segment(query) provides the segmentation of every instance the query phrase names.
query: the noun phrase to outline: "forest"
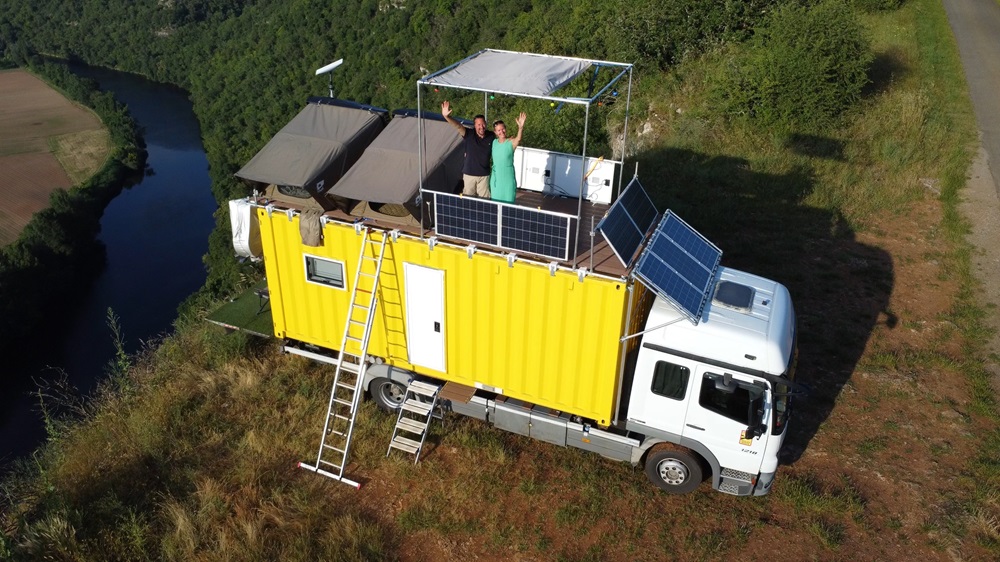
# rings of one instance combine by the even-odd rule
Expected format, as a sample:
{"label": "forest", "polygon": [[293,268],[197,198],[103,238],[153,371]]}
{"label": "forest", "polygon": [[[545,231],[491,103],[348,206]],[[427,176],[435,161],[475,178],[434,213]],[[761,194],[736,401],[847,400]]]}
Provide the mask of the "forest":
{"label": "forest", "polygon": [[[51,420],[49,443],[4,480],[0,492],[0,558],[84,560],[297,559],[378,560],[477,559],[614,560],[769,558],[780,545],[789,559],[886,559],[993,559],[1000,550],[1000,470],[989,453],[1000,445],[995,404],[978,358],[985,352],[981,309],[972,302],[968,255],[955,205],[970,161],[975,128],[947,18],[936,0],[288,0],[0,0],[0,62],[40,70],[49,56],[117,69],[183,87],[193,100],[220,209],[205,261],[209,280],[182,308],[175,333],[139,357],[121,357],[107,384],[69,417]],[[750,504],[707,491],[670,499],[637,486],[635,469],[461,423],[434,429],[440,448],[418,466],[386,459],[378,433],[392,425],[367,402],[363,415],[375,420],[360,431],[374,444],[355,453],[372,478],[361,495],[315,481],[292,469],[292,458],[313,446],[316,419],[328,392],[324,367],[283,356],[271,343],[221,334],[200,322],[205,311],[249,285],[261,271],[233,259],[226,199],[248,195],[233,175],[314,95],[326,95],[327,81],[312,71],[336,59],[346,60],[333,76],[334,96],[393,109],[415,106],[415,80],[485,47],[633,62],[632,137],[623,145],[626,170],[636,165],[659,209],[671,208],[725,249],[724,262],[786,283],[799,313],[799,373],[815,390],[799,410],[774,493]],[[574,115],[532,106],[532,143],[558,145],[580,126]],[[609,103],[595,137],[610,151],[625,108]],[[913,310],[921,283],[940,287],[940,308]],[[100,115],[136,145],[122,107]],[[2,259],[35,260],[31,248],[20,243]],[[139,148],[122,156],[121,167],[142,169]],[[70,193],[54,198],[53,214],[78,204]],[[472,101],[459,99],[457,114],[472,112]],[[499,99],[501,113],[522,108]],[[934,194],[916,179],[933,178]],[[57,230],[26,235],[57,238]],[[0,290],[15,286],[0,276]]]}
{"label": "forest", "polygon": [[[635,62],[639,77],[722,45],[751,43],[759,26],[788,36],[779,60],[795,61],[787,69],[747,56],[742,71],[721,79],[719,90],[750,95],[756,82],[758,98],[728,99],[722,93],[715,110],[724,115],[803,116],[818,123],[842,113],[860,96],[870,59],[851,8],[827,1],[820,11],[808,11],[813,28],[790,20],[808,13],[800,2],[776,0],[730,0],[708,3],[695,0],[615,0],[393,1],[387,0],[337,1],[300,0],[282,3],[212,0],[113,2],[38,0],[27,2],[1,0],[0,9],[0,54],[19,65],[40,54],[133,72],[189,90],[210,162],[213,192],[220,202],[246,193],[232,175],[294,114],[308,96],[324,93],[325,85],[312,70],[341,57],[348,65],[336,73],[335,96],[391,109],[415,106],[415,79],[486,47]],[[220,217],[220,226],[211,241],[208,295],[228,292],[241,275],[229,259],[225,217]],[[815,46],[806,54],[794,39],[815,33],[829,34],[828,53]],[[545,130],[558,139],[580,122],[550,114]],[[786,92],[766,91],[770,73],[798,74]],[[855,0],[860,10],[889,10],[899,6],[899,0]],[[644,117],[643,99],[652,92],[638,82],[635,116]],[[823,10],[836,16],[824,21]],[[830,72],[845,80],[829,80]],[[801,88],[812,77],[814,86]],[[780,99],[794,90],[793,99]]]}

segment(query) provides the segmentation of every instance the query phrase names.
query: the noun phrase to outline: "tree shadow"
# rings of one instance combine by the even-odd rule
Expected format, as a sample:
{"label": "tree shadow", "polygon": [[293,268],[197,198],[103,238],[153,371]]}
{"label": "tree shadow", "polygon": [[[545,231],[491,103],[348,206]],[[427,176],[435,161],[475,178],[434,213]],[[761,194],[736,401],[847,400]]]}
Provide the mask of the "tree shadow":
{"label": "tree shadow", "polygon": [[910,74],[910,69],[903,61],[903,53],[898,49],[890,49],[890,50],[876,54],[868,70],[868,76],[869,82],[862,91],[863,97],[871,97],[888,92],[893,81],[905,79]]}
{"label": "tree shadow", "polygon": [[846,220],[838,213],[806,206],[801,202],[815,187],[812,170],[803,166],[781,175],[753,172],[745,159],[722,156],[712,156],[684,149],[667,149],[643,152],[638,158],[642,177],[655,179],[642,182],[661,211],[671,209],[723,250],[722,264],[777,280],[789,288],[797,312],[799,356],[796,379],[812,387],[811,395],[793,400],[794,410],[781,460],[786,463],[796,462],[832,411],[842,387],[850,380],[876,324],[884,323],[893,329],[897,321],[886,308],[895,282],[892,257],[884,250],[858,242]]}
{"label": "tree shadow", "polygon": [[846,143],[840,140],[816,135],[797,133],[792,133],[786,138],[784,146],[797,154],[839,161],[845,161],[844,151]]}

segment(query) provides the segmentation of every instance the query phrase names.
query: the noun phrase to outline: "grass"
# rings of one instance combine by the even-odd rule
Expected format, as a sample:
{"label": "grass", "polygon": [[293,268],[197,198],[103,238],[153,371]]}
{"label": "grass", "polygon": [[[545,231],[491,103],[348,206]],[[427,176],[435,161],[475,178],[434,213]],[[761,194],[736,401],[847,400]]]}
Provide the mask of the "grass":
{"label": "grass", "polygon": [[[275,345],[183,319],[176,333],[135,359],[126,374],[102,388],[86,407],[85,422],[59,423],[49,443],[3,482],[0,557],[31,558],[42,553],[80,559],[258,559],[403,560],[514,557],[553,560],[709,560],[770,551],[775,543],[791,545],[802,558],[830,559],[870,550],[872,558],[904,555],[880,549],[887,532],[909,551],[925,555],[953,547],[968,559],[1000,556],[1000,460],[1000,426],[988,375],[977,362],[990,335],[976,301],[957,200],[970,157],[972,118],[943,10],[931,0],[912,0],[900,11],[866,18],[878,54],[876,86],[855,113],[825,139],[777,135],[719,121],[706,105],[706,88],[727,54],[724,48],[666,74],[644,78],[640,90],[669,93],[647,99],[652,130],[639,157],[644,178],[669,177],[671,182],[649,181],[660,208],[673,208],[726,250],[726,262],[787,282],[800,309],[801,372],[816,384],[816,396],[798,406],[795,423],[806,428],[817,417],[808,453],[836,458],[826,471],[813,469],[811,456],[780,469],[775,490],[766,498],[733,498],[702,488],[689,496],[667,496],[646,485],[641,470],[580,451],[541,444],[465,418],[433,425],[430,451],[417,466],[403,455],[384,456],[393,419],[366,402],[360,414],[349,472],[364,478],[360,492],[295,468],[295,462],[314,456],[332,371],[302,358],[280,354]],[[941,441],[899,445],[957,404],[923,386],[929,374],[964,373],[973,398],[961,423],[981,441],[944,500],[932,495],[923,521],[893,510],[864,471],[881,470],[891,480],[910,455],[953,456],[957,446]],[[952,325],[923,347],[899,345],[886,335],[894,328],[920,332],[925,326],[888,302],[904,268],[929,259],[941,261],[959,288],[955,303],[940,319]],[[895,261],[876,244],[893,233],[892,221],[932,196],[920,178],[933,178],[945,216],[940,229],[929,235],[935,251]],[[927,419],[898,419],[893,403],[926,403]],[[845,413],[868,420],[874,434],[859,432],[840,418]],[[956,337],[963,343],[960,357],[941,348]]]}

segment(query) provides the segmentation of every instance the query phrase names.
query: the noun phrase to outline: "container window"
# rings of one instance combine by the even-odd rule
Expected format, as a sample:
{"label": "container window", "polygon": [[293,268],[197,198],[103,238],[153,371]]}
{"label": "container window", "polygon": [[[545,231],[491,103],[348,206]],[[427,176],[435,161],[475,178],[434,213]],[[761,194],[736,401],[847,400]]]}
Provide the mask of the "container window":
{"label": "container window", "polygon": [[655,394],[677,400],[683,400],[685,396],[688,384],[690,372],[689,368],[663,361],[658,361],[655,365],[652,384],[651,391]]}
{"label": "container window", "polygon": [[307,280],[311,282],[341,289],[345,288],[344,275],[344,264],[340,262],[305,255],[306,273]]}

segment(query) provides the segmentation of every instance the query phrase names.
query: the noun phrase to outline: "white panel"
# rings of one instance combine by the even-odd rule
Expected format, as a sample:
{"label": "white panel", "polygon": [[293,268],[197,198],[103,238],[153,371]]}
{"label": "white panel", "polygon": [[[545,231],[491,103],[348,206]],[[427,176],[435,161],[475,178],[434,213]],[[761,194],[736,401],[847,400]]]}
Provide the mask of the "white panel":
{"label": "white panel", "polygon": [[[555,195],[579,197],[579,186],[582,173],[580,156],[572,155],[519,146],[514,155],[514,162],[517,184],[520,188]],[[587,170],[594,166],[593,172],[587,179],[585,198],[593,202],[610,203],[612,199],[612,191],[615,173],[621,162],[591,157],[587,157]]]}
{"label": "white panel", "polygon": [[404,278],[406,301],[406,320],[408,359],[410,363],[439,371],[445,372],[444,305],[444,271],[404,262]]}

